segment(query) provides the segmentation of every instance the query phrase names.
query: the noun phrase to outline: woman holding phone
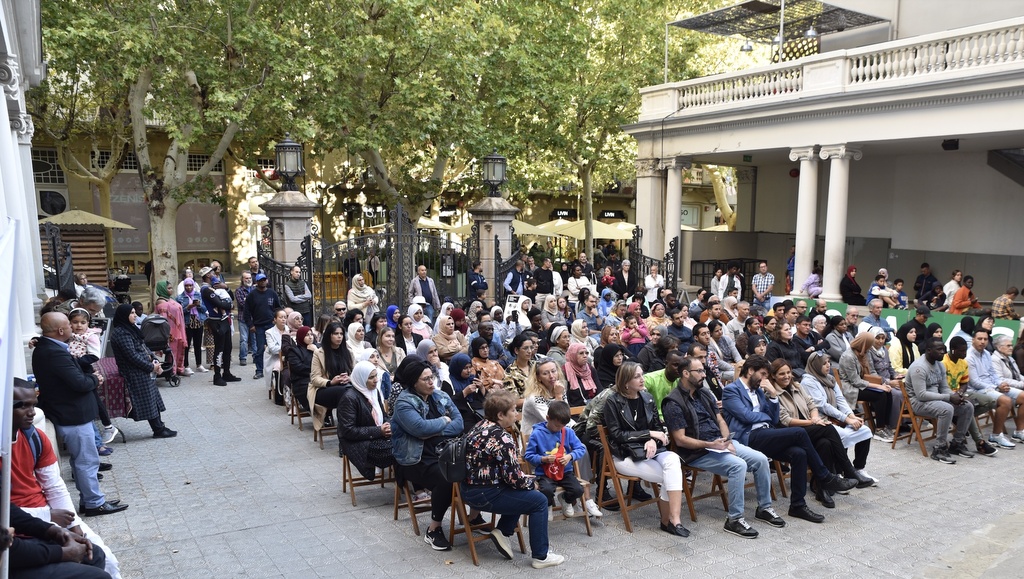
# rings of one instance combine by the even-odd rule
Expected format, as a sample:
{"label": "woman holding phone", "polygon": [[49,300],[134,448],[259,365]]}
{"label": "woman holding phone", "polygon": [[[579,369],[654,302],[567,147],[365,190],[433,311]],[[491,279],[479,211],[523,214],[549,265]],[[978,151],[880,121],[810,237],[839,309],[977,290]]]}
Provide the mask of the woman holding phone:
{"label": "woman holding phone", "polygon": [[326,423],[331,424],[330,415],[336,407],[350,381],[350,373],[354,364],[346,345],[345,332],[341,323],[333,322],[326,327],[322,347],[314,353],[310,373],[310,379],[307,395],[311,409],[318,405],[328,408],[326,420],[319,412],[314,412],[314,428],[318,430]]}

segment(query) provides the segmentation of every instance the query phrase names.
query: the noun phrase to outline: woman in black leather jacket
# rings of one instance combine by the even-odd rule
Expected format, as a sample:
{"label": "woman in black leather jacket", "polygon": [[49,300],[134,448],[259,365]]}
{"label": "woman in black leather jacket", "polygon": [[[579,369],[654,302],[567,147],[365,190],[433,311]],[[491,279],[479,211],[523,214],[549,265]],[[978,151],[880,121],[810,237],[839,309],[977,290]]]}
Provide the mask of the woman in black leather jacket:
{"label": "woman in black leather jacket", "polygon": [[343,393],[337,409],[338,417],[338,431],[340,450],[367,480],[373,480],[376,475],[375,468],[385,468],[394,464],[391,441],[391,426],[385,419],[385,403],[378,389],[378,377],[380,372],[373,363],[365,361],[357,363],[353,370],[349,387]]}
{"label": "woman in black leather jacket", "polygon": [[687,537],[690,533],[680,522],[680,510],[682,505],[683,481],[679,456],[668,449],[668,439],[653,398],[644,388],[643,371],[640,365],[634,362],[623,362],[616,375],[615,392],[607,400],[603,413],[603,418],[616,468],[621,474],[632,476],[660,485],[660,495],[658,499],[662,530],[670,534]]}

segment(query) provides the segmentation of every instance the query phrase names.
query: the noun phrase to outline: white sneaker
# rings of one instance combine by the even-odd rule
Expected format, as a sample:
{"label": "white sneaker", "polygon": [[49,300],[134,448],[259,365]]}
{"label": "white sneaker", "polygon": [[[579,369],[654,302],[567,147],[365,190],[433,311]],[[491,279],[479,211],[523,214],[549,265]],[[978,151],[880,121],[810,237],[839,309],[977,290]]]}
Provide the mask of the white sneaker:
{"label": "white sneaker", "polygon": [[585,508],[587,512],[590,516],[597,517],[602,517],[603,513],[593,499],[588,499],[585,503]]}
{"label": "white sneaker", "polygon": [[509,539],[502,534],[497,528],[490,530],[489,536],[501,555],[510,561],[513,557],[513,551]]}
{"label": "white sneaker", "polygon": [[119,433],[119,430],[115,426],[111,424],[111,425],[102,427],[102,439],[104,444],[111,443],[116,437]]}
{"label": "white sneaker", "polygon": [[190,368],[186,367],[181,374],[183,376],[188,377],[193,375],[194,371]]}
{"label": "white sneaker", "polygon": [[1002,433],[997,435],[993,434],[989,436],[989,442],[997,445],[1004,448],[1014,448],[1016,445],[1012,442],[1009,439],[1005,434],[1006,433]]}
{"label": "white sneaker", "polygon": [[1020,442],[1024,442],[1024,430],[1017,430],[1019,431],[1014,431],[1011,437],[1012,439]]}
{"label": "white sneaker", "polygon": [[199,365],[196,369],[196,371],[202,373],[206,373],[210,371],[202,365]]}
{"label": "white sneaker", "polygon": [[554,508],[553,506],[549,506],[547,516],[548,523],[553,521],[553,516]]}
{"label": "white sneaker", "polygon": [[571,518],[576,516],[575,509],[573,503],[569,503],[565,498],[564,493],[558,496],[558,501],[560,505],[562,510],[562,514],[564,518]]}
{"label": "white sneaker", "polygon": [[879,482],[877,478],[872,476],[865,469],[861,469],[856,471],[858,475],[865,478],[870,479],[877,483]]}
{"label": "white sneaker", "polygon": [[544,559],[532,559],[532,568],[539,569],[561,565],[565,561],[564,557],[550,551]]}

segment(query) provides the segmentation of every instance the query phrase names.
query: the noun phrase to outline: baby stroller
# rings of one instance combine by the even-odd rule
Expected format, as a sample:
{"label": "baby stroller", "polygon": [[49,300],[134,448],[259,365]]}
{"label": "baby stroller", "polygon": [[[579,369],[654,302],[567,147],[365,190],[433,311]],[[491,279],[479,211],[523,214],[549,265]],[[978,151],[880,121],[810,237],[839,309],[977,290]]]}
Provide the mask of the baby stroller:
{"label": "baby stroller", "polygon": [[127,274],[120,272],[112,279],[111,288],[114,295],[119,303],[126,304],[132,303],[130,293],[131,283],[131,279]]}
{"label": "baby stroller", "polygon": [[142,335],[147,347],[155,353],[162,354],[161,371],[158,377],[163,378],[173,387],[177,387],[181,379],[174,373],[174,361],[172,352],[169,347],[170,327],[168,320],[164,317],[156,314],[147,315],[141,326]]}

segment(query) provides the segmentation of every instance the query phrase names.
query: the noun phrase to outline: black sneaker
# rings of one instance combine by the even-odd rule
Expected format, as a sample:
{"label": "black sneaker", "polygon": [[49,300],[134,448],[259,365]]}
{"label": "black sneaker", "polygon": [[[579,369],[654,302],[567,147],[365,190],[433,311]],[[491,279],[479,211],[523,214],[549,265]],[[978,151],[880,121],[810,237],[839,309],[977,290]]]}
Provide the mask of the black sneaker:
{"label": "black sneaker", "polygon": [[264,376],[263,372],[257,371],[254,375],[254,379],[262,379],[265,377]]}
{"label": "black sneaker", "polygon": [[452,549],[451,545],[445,536],[441,527],[439,527],[431,531],[427,531],[424,537],[425,542],[433,549],[439,551],[448,551]]}
{"label": "black sneaker", "polygon": [[931,454],[931,459],[947,464],[956,464],[956,460],[951,457],[947,446],[943,446],[935,445]]}
{"label": "black sneaker", "polygon": [[780,528],[786,526],[786,521],[779,516],[772,506],[770,506],[763,509],[757,508],[755,512],[755,518],[763,521],[775,527]]}
{"label": "black sneaker", "polygon": [[949,453],[952,455],[957,455],[966,458],[973,458],[975,455],[975,453],[969,450],[965,441],[958,442],[960,443],[954,442],[949,447]]}
{"label": "black sneaker", "polygon": [[754,529],[747,523],[743,517],[741,517],[735,520],[727,519],[724,526],[725,531],[743,538],[753,539],[758,537],[758,531]]}
{"label": "black sneaker", "polygon": [[976,443],[977,453],[982,455],[988,457],[994,456],[998,451],[996,447],[983,440],[981,440]]}

